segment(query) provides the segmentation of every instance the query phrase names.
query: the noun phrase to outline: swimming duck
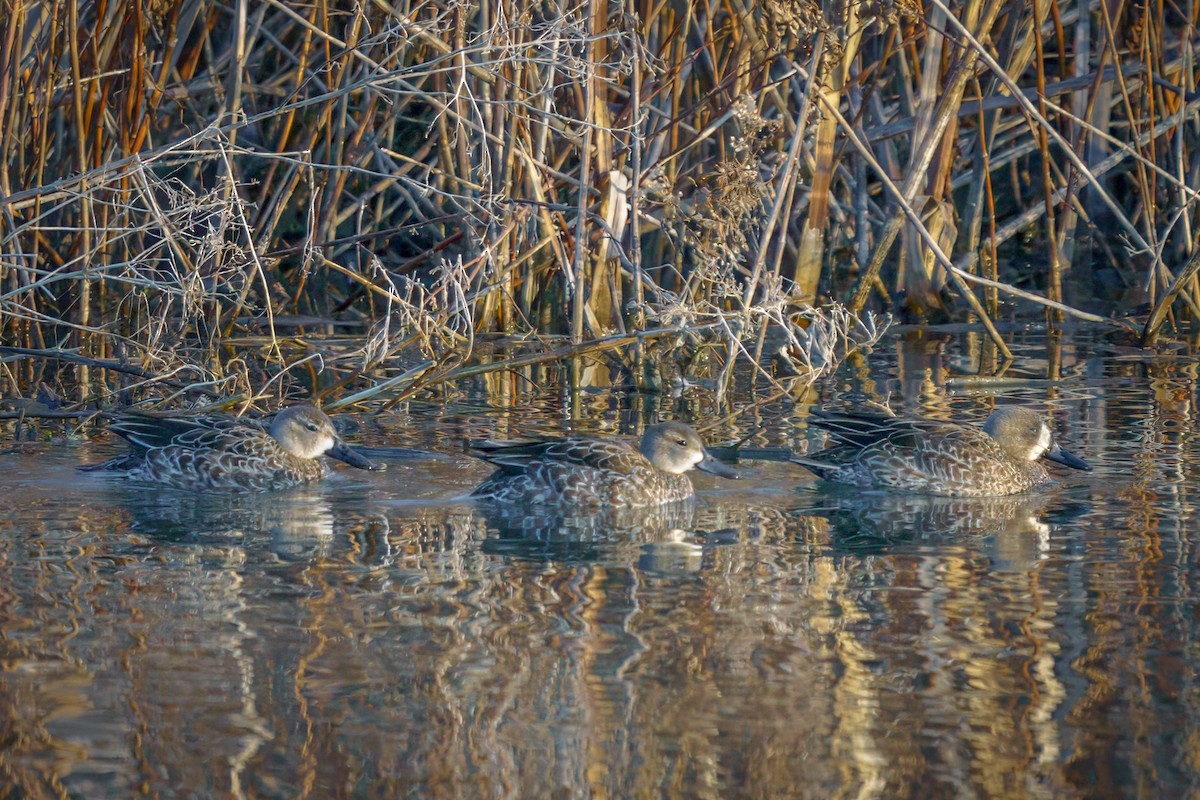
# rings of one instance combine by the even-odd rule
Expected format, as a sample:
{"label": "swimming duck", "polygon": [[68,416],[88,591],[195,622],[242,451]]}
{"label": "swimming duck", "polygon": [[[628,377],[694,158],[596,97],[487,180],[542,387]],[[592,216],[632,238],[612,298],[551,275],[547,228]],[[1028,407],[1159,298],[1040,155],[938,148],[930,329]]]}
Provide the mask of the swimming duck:
{"label": "swimming duck", "polygon": [[222,416],[176,417],[129,411],[115,418],[109,428],[131,444],[130,453],[82,469],[89,471],[121,471],[131,478],[182,489],[257,491],[287,488],[323,478],[329,470],[321,455],[328,455],[360,469],[373,470],[382,468],[342,442],[327,414],[312,405],[297,405],[281,410],[268,425],[263,421]]}
{"label": "swimming duck", "polygon": [[641,507],[691,499],[695,491],[686,473],[693,468],[727,478],[738,478],[737,472],[708,453],[699,434],[686,423],[667,422],[648,427],[638,448],[621,440],[580,436],[550,439],[471,443],[471,453],[500,468],[475,489],[471,496],[512,505],[553,505],[587,508],[602,506]]}
{"label": "swimming duck", "polygon": [[968,497],[1008,495],[1025,492],[1053,481],[1039,459],[1047,459],[1078,470],[1091,470],[1087,463],[1059,446],[1042,415],[1029,408],[1010,406],[995,410],[980,429],[937,420],[853,413],[813,412],[812,425],[829,432],[835,444],[814,454],[792,459],[827,481],[863,487],[922,492],[939,495]]}

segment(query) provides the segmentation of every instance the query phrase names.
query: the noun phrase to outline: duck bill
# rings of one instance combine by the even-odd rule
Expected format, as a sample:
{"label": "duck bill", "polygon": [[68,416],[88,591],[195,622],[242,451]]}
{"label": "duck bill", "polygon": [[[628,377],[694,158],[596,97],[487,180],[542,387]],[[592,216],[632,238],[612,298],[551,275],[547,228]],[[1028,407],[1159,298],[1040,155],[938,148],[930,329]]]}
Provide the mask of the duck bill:
{"label": "duck bill", "polygon": [[385,465],[378,464],[368,459],[357,451],[344,443],[339,441],[336,445],[327,452],[328,456],[342,461],[356,468],[366,470],[380,470],[385,468]]}
{"label": "duck bill", "polygon": [[721,477],[731,479],[740,479],[740,474],[730,466],[718,460],[705,450],[704,458],[700,462],[695,465],[696,469]]}
{"label": "duck bill", "polygon": [[1092,467],[1080,458],[1065,450],[1056,443],[1044,453],[1043,457],[1047,459],[1071,468],[1084,471],[1091,471]]}

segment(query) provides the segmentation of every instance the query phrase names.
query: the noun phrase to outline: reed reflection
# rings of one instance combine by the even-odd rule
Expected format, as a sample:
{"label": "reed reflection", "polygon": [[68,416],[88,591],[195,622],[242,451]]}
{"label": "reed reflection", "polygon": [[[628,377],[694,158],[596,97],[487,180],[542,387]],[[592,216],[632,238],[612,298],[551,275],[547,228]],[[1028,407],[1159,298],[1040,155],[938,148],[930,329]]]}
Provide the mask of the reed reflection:
{"label": "reed reflection", "polygon": [[[71,464],[56,472],[52,454],[0,454],[0,496],[21,496],[22,505],[0,516],[0,772],[22,797],[192,793],[209,796],[636,797],[1045,797],[1167,795],[1197,783],[1196,601],[1195,482],[1200,455],[1193,423],[1196,364],[1138,354],[1091,364],[1065,344],[1056,356],[1061,383],[1012,389],[1019,400],[1046,399],[1060,429],[1097,467],[1086,479],[1033,496],[970,500],[817,490],[790,468],[751,467],[741,483],[696,482],[701,495],[686,511],[629,518],[498,517],[477,504],[455,501],[487,474],[443,442],[479,435],[478,403],[460,412],[461,430],[453,430],[443,403],[421,430],[417,405],[403,421],[408,443],[442,447],[444,459],[390,464],[385,479],[248,502],[138,493],[126,484],[80,482]],[[896,409],[977,421],[989,412],[994,396],[954,396],[942,382],[960,365],[932,350],[911,358],[903,381],[886,365],[859,366],[836,388],[886,400],[886,387],[909,387]],[[767,446],[793,446],[808,435],[769,416],[748,422]],[[534,421],[554,430],[559,414],[525,407],[512,435]],[[1013,374],[1046,368],[1029,350]]]}

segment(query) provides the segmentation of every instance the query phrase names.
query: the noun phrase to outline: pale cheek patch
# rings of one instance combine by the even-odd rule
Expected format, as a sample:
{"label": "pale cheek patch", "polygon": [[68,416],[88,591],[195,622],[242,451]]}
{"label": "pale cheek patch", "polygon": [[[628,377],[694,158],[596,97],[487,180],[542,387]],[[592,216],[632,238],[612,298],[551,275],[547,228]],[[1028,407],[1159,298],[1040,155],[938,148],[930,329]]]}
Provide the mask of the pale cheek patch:
{"label": "pale cheek patch", "polygon": [[327,435],[323,435],[319,438],[310,444],[303,456],[304,458],[313,459],[320,457],[333,447],[335,443],[332,437]]}
{"label": "pale cheek patch", "polygon": [[1049,448],[1051,444],[1051,435],[1049,427],[1042,425],[1037,443],[1031,448],[1028,457],[1028,461],[1034,461],[1041,457]]}
{"label": "pale cheek patch", "polygon": [[661,467],[662,471],[670,474],[679,475],[683,474],[692,469],[703,459],[702,455],[690,459],[690,462],[684,463],[680,461],[671,461]]}

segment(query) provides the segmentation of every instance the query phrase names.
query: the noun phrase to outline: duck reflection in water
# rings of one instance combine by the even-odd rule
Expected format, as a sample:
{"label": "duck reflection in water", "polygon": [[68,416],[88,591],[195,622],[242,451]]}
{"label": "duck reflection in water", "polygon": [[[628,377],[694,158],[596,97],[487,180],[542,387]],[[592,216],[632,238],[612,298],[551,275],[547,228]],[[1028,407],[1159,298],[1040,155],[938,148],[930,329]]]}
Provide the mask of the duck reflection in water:
{"label": "duck reflection in water", "polygon": [[146,492],[126,484],[115,484],[113,494],[119,494],[121,504],[129,514],[131,531],[154,540],[189,547],[222,549],[239,558],[257,558],[269,553],[274,559],[290,562],[306,562],[340,556],[336,551],[340,548],[359,546],[350,540],[387,526],[386,518],[373,511],[369,487],[313,485],[269,493],[242,493],[227,495],[204,492]]}
{"label": "duck reflection in water", "polygon": [[[631,554],[636,552],[639,571],[662,574],[696,573],[712,563],[711,556],[716,550],[754,540],[759,533],[760,510],[740,504],[713,505],[682,502],[642,508],[613,508],[585,513],[544,506],[523,508],[490,503],[475,506],[483,516],[487,533],[480,545],[483,553],[528,561],[582,564],[627,564]],[[780,509],[773,519],[776,528],[782,528],[783,515]]]}
{"label": "duck reflection in water", "polygon": [[656,542],[671,532],[688,528],[692,524],[693,510],[690,504],[679,503],[647,508],[606,509],[583,513],[546,506],[525,508],[501,504],[486,504],[480,507],[489,535],[483,543],[483,552],[536,561],[586,563],[604,560],[605,552],[631,545],[641,546]]}
{"label": "duck reflection in water", "polygon": [[941,552],[949,545],[978,550],[989,557],[995,566],[1020,569],[1046,558],[1053,548],[1052,533],[1055,528],[1087,512],[1086,504],[1060,503],[1039,495],[1025,495],[973,498],[958,498],[929,495],[892,493],[854,494],[840,490],[821,494],[811,506],[793,509],[792,513],[800,517],[828,519],[828,545],[837,551],[859,553],[894,553],[912,550]]}

